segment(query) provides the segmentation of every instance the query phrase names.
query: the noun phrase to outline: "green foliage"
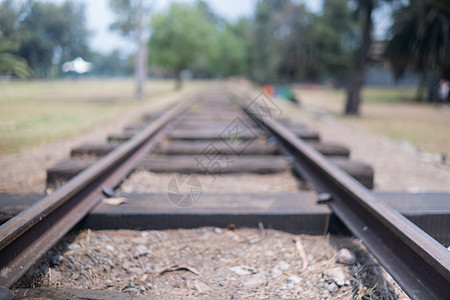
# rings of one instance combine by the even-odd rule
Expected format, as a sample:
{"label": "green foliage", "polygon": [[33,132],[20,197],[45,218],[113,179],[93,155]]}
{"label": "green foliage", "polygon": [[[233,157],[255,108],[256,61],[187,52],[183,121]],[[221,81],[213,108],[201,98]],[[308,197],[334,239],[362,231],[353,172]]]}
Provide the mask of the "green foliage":
{"label": "green foliage", "polygon": [[215,73],[215,75],[224,76],[229,76],[233,75],[246,74],[247,70],[248,48],[245,39],[248,28],[248,23],[244,20],[242,20],[235,25],[227,25],[224,29],[217,32],[212,38],[208,48],[209,54],[209,66]]}
{"label": "green foliage", "polygon": [[10,74],[15,75],[21,78],[25,78],[30,77],[31,73],[26,61],[22,58],[18,56],[13,54],[15,47],[8,43],[0,41],[0,74]]}
{"label": "green foliage", "polygon": [[394,74],[397,78],[401,77],[408,67],[417,72],[425,73],[429,71],[437,71],[442,74],[446,68],[450,68],[450,0],[435,1],[429,0],[413,0],[407,5],[401,7],[394,13],[394,23],[391,29],[392,37],[387,47],[386,54],[391,63]]}
{"label": "green foliage", "polygon": [[257,4],[254,21],[252,35],[250,42],[250,51],[251,56],[250,63],[250,74],[253,79],[262,83],[274,82],[278,79],[277,75],[281,57],[277,49],[277,45],[274,32],[275,30],[275,25],[272,18],[274,9],[277,8],[269,1],[262,1]]}
{"label": "green foliage", "polygon": [[332,79],[338,85],[343,85],[347,79],[350,67],[351,59],[356,47],[356,26],[357,24],[352,16],[352,12],[349,7],[347,0],[325,0],[324,2],[322,15],[314,17],[312,32],[315,46],[318,55],[319,69],[321,76]]}
{"label": "green foliage", "polygon": [[152,16],[151,25],[153,32],[149,42],[149,53],[150,63],[164,67],[173,69],[178,76],[181,71],[196,65],[202,60],[206,58],[206,53],[208,45],[212,37],[214,28],[212,23],[206,20],[202,11],[195,6],[177,3],[172,3],[167,13],[156,14]]}
{"label": "green foliage", "polygon": [[[31,0],[24,2],[16,2],[9,0],[5,0],[0,5],[0,17],[1,33],[0,42],[16,45],[15,65],[24,70],[23,65],[25,59],[33,71],[34,75],[38,77],[46,77],[50,75],[57,76],[60,72],[60,65],[65,61],[70,60],[78,56],[89,58],[89,50],[87,44],[87,39],[89,34],[85,26],[84,6],[77,2],[76,3],[68,1],[59,6],[52,3]],[[11,55],[6,55],[6,60],[11,62]],[[21,61],[22,65],[17,63],[17,61]],[[18,56],[22,58],[17,60]],[[22,76],[25,74],[21,71]]]}
{"label": "green foliage", "polygon": [[122,56],[121,52],[117,49],[107,54],[97,54],[94,56],[93,63],[95,67],[94,72],[109,76],[115,76],[127,74],[132,74],[133,68],[131,66],[131,71],[127,69],[127,61]]}

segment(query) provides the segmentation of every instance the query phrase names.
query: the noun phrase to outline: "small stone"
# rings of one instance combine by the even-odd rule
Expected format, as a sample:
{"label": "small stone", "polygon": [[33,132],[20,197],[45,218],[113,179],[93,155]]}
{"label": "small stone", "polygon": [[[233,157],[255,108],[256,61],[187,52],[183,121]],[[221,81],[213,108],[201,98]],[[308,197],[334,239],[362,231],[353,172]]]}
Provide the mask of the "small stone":
{"label": "small stone", "polygon": [[133,256],[134,258],[138,258],[139,256],[143,256],[148,254],[150,253],[148,249],[145,245],[141,244],[135,248],[135,250]]}
{"label": "small stone", "polygon": [[56,266],[60,265],[64,260],[64,256],[59,254],[55,256],[52,260],[52,264]]}
{"label": "small stone", "polygon": [[296,276],[290,276],[287,278],[287,282],[289,283],[298,284],[301,282],[301,278],[300,278]]}
{"label": "small stone", "polygon": [[248,275],[256,273],[255,270],[248,266],[234,266],[230,268],[229,269],[237,274],[242,276],[243,275]]}
{"label": "small stone", "polygon": [[145,238],[141,236],[142,237],[136,237],[131,239],[130,241],[134,244],[138,245],[147,243],[147,238]]}
{"label": "small stone", "polygon": [[135,287],[135,284],[134,283],[130,283],[128,286],[128,287],[133,288]]}
{"label": "small stone", "polygon": [[278,268],[283,271],[288,270],[290,268],[290,264],[288,264],[288,263],[284,261],[280,261],[277,265]]}
{"label": "small stone", "polygon": [[322,299],[328,299],[328,298],[330,294],[331,293],[327,290],[324,290],[322,293]]}
{"label": "small stone", "polygon": [[221,235],[222,233],[222,229],[221,228],[217,228],[217,226],[214,230],[215,234],[217,235]]}
{"label": "small stone", "polygon": [[334,282],[339,286],[340,286],[344,285],[346,280],[346,276],[343,268],[341,267],[336,267],[334,268],[325,270],[323,273],[324,278],[329,282]]}
{"label": "small stone", "polygon": [[62,280],[62,278],[63,278],[61,273],[60,272],[53,269],[50,269],[50,274],[52,282],[54,282]]}
{"label": "small stone", "polygon": [[145,292],[146,290],[147,289],[143,286],[140,287],[140,292]]}
{"label": "small stone", "polygon": [[266,277],[261,273],[257,273],[259,274],[254,274],[248,277],[245,281],[245,286],[249,288],[254,288],[265,285],[266,281],[267,283]]}
{"label": "small stone", "polygon": [[147,283],[146,286],[148,289],[152,289],[153,287],[151,283]]}
{"label": "small stone", "polygon": [[339,289],[339,287],[333,282],[329,284],[327,289],[329,289],[327,290],[331,293],[337,292]]}
{"label": "small stone", "polygon": [[339,250],[336,256],[336,262],[339,263],[347,265],[354,265],[356,261],[356,257],[354,253],[348,249],[344,248],[343,248]]}
{"label": "small stone", "polygon": [[128,289],[124,290],[124,292],[129,293],[127,294],[133,295],[137,294],[138,290],[135,288],[126,288]]}
{"label": "small stone", "polygon": [[131,263],[127,261],[126,261],[122,264],[122,268],[125,270],[127,270],[132,267]]}
{"label": "small stone", "polygon": [[208,239],[210,236],[210,230],[206,229],[203,229],[202,232],[202,237],[206,239]]}
{"label": "small stone", "polygon": [[68,246],[69,250],[73,251],[77,250],[81,248],[81,245],[77,244],[71,244]]}
{"label": "small stone", "polygon": [[158,238],[165,238],[166,236],[166,234],[164,232],[158,231],[157,230],[156,234]]}
{"label": "small stone", "polygon": [[109,244],[105,246],[106,250],[108,250],[110,252],[115,252],[115,248],[111,245],[109,245]]}
{"label": "small stone", "polygon": [[110,280],[106,280],[105,283],[106,287],[109,287],[113,286],[113,282]]}

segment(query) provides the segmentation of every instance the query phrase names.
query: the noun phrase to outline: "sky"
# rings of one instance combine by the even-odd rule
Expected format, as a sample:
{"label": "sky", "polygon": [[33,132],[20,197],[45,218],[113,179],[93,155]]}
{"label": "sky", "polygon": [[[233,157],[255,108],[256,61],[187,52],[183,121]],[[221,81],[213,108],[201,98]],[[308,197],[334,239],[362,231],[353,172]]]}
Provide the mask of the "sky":
{"label": "sky", "polygon": [[[134,51],[134,44],[129,40],[121,36],[119,32],[109,30],[110,24],[114,22],[114,15],[110,9],[108,4],[109,0],[77,0],[85,4],[86,10],[87,25],[92,34],[90,40],[90,45],[92,50],[100,53],[107,54],[115,49],[119,49],[126,53],[130,53]],[[241,17],[248,17],[252,15],[257,0],[206,0],[215,12],[229,20],[233,21]],[[382,34],[391,23],[384,17],[382,11],[375,17],[376,23],[376,35]],[[293,0],[296,2],[304,2],[310,10],[314,12],[319,12],[322,5],[322,0]],[[154,2],[153,12],[158,12],[167,8],[173,0],[149,0]],[[62,3],[66,0],[42,0],[55,3]],[[196,0],[176,0],[179,2],[184,2],[191,3]]]}

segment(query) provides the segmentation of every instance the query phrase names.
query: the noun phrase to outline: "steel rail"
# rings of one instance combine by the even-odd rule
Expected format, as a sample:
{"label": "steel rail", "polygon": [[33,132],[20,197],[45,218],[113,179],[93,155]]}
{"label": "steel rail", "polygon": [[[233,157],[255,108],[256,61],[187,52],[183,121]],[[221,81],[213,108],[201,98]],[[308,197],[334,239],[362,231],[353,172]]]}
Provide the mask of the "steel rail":
{"label": "steel rail", "polygon": [[102,186],[115,187],[134,169],[136,165],[158,142],[165,132],[166,128],[176,121],[177,117],[200,98],[191,94],[186,99],[174,106],[135,137],[122,145],[90,167],[75,177],[51,194],[42,199],[29,208],[7,222],[0,227],[0,287],[10,288],[55,244],[70,230],[92,209],[101,201]]}
{"label": "steel rail", "polygon": [[288,153],[293,159],[293,167],[299,174],[312,184],[318,193],[328,193],[331,197],[329,203],[330,208],[355,236],[361,240],[380,263],[412,299],[450,299],[450,252],[421,229],[382,201],[375,198],[373,193],[340,169],[331,163],[322,155],[296,136],[285,127],[275,120],[269,117],[263,117],[260,112],[266,108],[260,108],[255,111],[254,107],[244,100],[234,92],[234,98],[249,116],[278,140],[283,152]]}

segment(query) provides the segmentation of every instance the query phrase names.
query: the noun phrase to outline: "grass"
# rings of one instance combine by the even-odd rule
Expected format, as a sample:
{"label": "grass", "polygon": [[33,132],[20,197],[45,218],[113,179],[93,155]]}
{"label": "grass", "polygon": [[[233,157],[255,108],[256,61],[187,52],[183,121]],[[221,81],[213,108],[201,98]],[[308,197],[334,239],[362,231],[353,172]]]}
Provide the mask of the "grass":
{"label": "grass", "polygon": [[415,89],[411,88],[405,89],[393,89],[395,88],[384,89],[366,88],[363,92],[363,100],[361,113],[361,117],[353,117],[343,116],[342,112],[345,104],[345,91],[341,90],[318,89],[312,90],[303,89],[297,90],[299,97],[303,103],[311,107],[329,112],[344,122],[372,133],[383,135],[399,140],[405,140],[417,147],[433,153],[444,153],[450,156],[450,107],[438,107],[434,105],[419,103],[412,101],[415,94]]}
{"label": "grass", "polygon": [[[0,82],[0,156],[17,153],[20,149],[42,143],[76,135],[85,132],[94,126],[112,119],[135,106],[135,102],[133,99],[134,85],[132,80],[123,79],[119,80],[77,80]],[[149,81],[147,85],[148,97],[170,92],[173,88],[173,82],[165,81]]]}

